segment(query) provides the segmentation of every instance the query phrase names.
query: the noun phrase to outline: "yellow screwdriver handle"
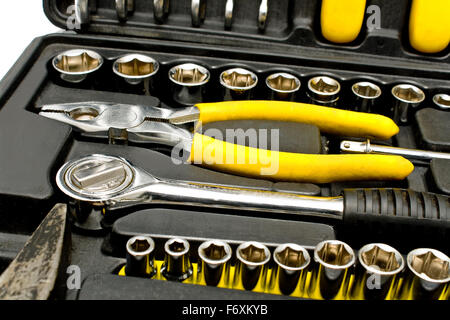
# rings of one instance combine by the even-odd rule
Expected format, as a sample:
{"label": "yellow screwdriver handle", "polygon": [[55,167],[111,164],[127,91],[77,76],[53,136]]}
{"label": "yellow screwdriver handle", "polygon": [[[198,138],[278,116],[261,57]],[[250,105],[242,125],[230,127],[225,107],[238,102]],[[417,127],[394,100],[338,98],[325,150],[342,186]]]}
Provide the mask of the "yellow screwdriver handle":
{"label": "yellow screwdriver handle", "polygon": [[316,125],[322,132],[332,134],[343,136],[371,138],[378,139],[388,139],[399,132],[399,128],[391,119],[381,115],[350,111],[301,103],[278,101],[225,101],[227,102],[209,103],[202,103],[196,105],[200,112],[199,120],[204,123],[217,121],[238,120],[272,120],[298,122]]}
{"label": "yellow screwdriver handle", "polygon": [[321,15],[321,28],[323,37],[331,42],[338,43],[346,43],[354,41],[359,34],[364,20],[365,12],[366,0],[322,0]]}
{"label": "yellow screwdriver handle", "polygon": [[299,154],[258,149],[229,143],[196,133],[194,137],[189,162],[201,165],[217,170],[244,176],[286,181],[318,183],[325,183],[341,181],[372,180],[401,180],[405,178],[413,171],[414,167],[411,162],[400,156],[386,155],[360,155],[356,154],[334,155]]}
{"label": "yellow screwdriver handle", "polygon": [[437,53],[443,50],[449,45],[450,39],[450,0],[413,0],[411,8],[409,24],[409,33],[410,43],[413,48],[424,53]]}

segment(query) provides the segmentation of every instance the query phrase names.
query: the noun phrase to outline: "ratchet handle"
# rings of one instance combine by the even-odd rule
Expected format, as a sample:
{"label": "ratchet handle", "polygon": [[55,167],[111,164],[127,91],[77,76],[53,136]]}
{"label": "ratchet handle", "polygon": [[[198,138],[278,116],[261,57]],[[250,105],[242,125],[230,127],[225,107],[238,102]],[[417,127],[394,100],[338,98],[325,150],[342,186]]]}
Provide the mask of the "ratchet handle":
{"label": "ratchet handle", "polygon": [[343,216],[345,228],[350,232],[357,232],[357,230],[364,234],[376,235],[380,241],[384,241],[388,238],[394,241],[404,239],[417,239],[423,242],[427,239],[444,239],[448,240],[450,236],[450,197],[431,193],[421,192],[399,189],[350,189],[344,191],[344,216]]}

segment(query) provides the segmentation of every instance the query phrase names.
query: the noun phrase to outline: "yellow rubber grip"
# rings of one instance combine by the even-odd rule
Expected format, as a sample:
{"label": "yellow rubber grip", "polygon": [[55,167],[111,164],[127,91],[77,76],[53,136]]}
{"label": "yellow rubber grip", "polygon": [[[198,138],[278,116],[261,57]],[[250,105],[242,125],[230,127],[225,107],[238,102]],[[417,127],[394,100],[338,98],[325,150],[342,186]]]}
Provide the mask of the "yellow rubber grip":
{"label": "yellow rubber grip", "polygon": [[409,24],[409,33],[410,43],[413,48],[424,53],[437,53],[443,50],[449,45],[450,39],[450,0],[413,0],[411,8]]}
{"label": "yellow rubber grip", "polygon": [[405,178],[413,171],[414,167],[411,162],[400,156],[386,155],[360,155],[356,154],[334,155],[298,154],[257,149],[229,143],[196,133],[194,137],[189,162],[209,167],[216,170],[251,177],[263,178],[286,181],[318,183],[325,183],[341,181],[372,180],[401,180]]}
{"label": "yellow rubber grip", "polygon": [[321,13],[321,18],[320,18],[322,34],[326,40],[336,43],[346,43],[354,41],[359,34],[364,20],[365,12],[366,0],[322,0]]}
{"label": "yellow rubber grip", "polygon": [[272,120],[298,122],[312,124],[318,126],[321,132],[343,136],[358,137],[381,139],[388,139],[399,132],[399,128],[391,119],[381,115],[350,111],[301,103],[278,101],[225,101],[227,102],[209,103],[204,103],[196,105],[200,112],[199,120],[204,123],[217,121],[238,120]]}

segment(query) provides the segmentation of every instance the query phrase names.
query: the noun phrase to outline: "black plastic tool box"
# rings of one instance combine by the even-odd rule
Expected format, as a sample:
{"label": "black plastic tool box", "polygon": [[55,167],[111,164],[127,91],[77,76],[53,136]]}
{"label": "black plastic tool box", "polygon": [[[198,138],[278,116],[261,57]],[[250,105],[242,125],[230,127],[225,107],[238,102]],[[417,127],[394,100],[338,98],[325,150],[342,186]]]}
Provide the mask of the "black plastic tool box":
{"label": "black plastic tool box", "polygon": [[[158,148],[152,149],[131,145],[112,145],[80,135],[69,126],[37,115],[41,105],[53,103],[103,100],[133,104],[145,104],[154,99],[113,76],[111,68],[114,60],[126,53],[141,53],[151,56],[161,63],[156,95],[165,105],[177,107],[172,99],[166,74],[171,67],[182,62],[195,62],[212,71],[206,101],[220,101],[219,73],[228,68],[238,66],[254,71],[260,79],[253,99],[267,99],[264,80],[269,74],[278,71],[286,71],[297,76],[302,84],[297,102],[307,102],[306,85],[309,78],[318,75],[329,75],[341,82],[342,90],[336,108],[345,108],[351,104],[351,85],[357,81],[369,80],[379,85],[383,92],[378,113],[387,113],[392,103],[390,89],[399,82],[413,84],[425,91],[426,99],[410,124],[400,126],[399,134],[382,143],[394,146],[450,152],[450,111],[436,110],[431,99],[437,93],[450,93],[450,48],[438,54],[428,55],[414,51],[409,45],[407,27],[411,1],[368,0],[366,5],[378,5],[381,9],[381,29],[368,30],[364,23],[358,38],[352,43],[340,45],[327,42],[320,33],[320,0],[292,0],[270,1],[265,31],[259,31],[256,21],[260,0],[235,0],[233,25],[230,29],[224,29],[225,0],[208,1],[205,19],[199,27],[192,27],[190,0],[170,1],[170,12],[162,23],[155,21],[151,1],[134,0],[134,11],[129,13],[126,20],[119,20],[114,1],[88,1],[97,5],[90,11],[88,21],[78,29],[44,36],[34,40],[0,84],[0,271],[5,268],[54,204],[69,202],[55,184],[55,174],[65,161],[94,153],[101,153],[122,156],[160,177],[320,196],[337,196],[346,188],[399,188],[450,195],[450,164],[449,160],[413,161],[416,170],[404,181],[388,181],[317,184],[267,181],[235,176],[190,165],[173,165],[169,158],[170,149]],[[103,221],[103,228],[94,222],[72,225],[72,244],[70,264],[79,266],[82,271],[81,289],[67,291],[57,299],[281,299],[290,297],[157,280],[122,277],[117,274],[125,263],[125,244],[130,235],[153,234],[159,248],[169,236],[179,236],[191,240],[192,258],[196,262],[196,248],[203,239],[229,239],[235,246],[243,241],[254,240],[267,244],[272,250],[276,244],[292,242],[312,248],[320,241],[328,239],[342,239],[335,226],[318,219],[296,218],[270,213],[163,206],[135,210],[114,221]],[[339,153],[339,140],[335,137],[317,134],[317,129],[267,121],[259,126],[281,129],[280,150],[307,153]],[[51,65],[52,58],[62,51],[76,48],[93,49],[106,59],[100,71],[79,84],[70,84],[62,81]],[[45,0],[43,4],[46,15],[56,26],[66,29],[74,14],[72,0]],[[395,243],[388,243],[405,254],[414,247],[429,246],[449,254],[448,243],[436,242],[433,238],[404,241],[400,229]],[[383,241],[383,224],[375,238],[370,239],[353,228],[344,237],[355,250],[372,241]],[[209,124],[218,128],[254,127],[258,121],[236,122]],[[156,256],[161,260],[164,254],[160,248]]]}

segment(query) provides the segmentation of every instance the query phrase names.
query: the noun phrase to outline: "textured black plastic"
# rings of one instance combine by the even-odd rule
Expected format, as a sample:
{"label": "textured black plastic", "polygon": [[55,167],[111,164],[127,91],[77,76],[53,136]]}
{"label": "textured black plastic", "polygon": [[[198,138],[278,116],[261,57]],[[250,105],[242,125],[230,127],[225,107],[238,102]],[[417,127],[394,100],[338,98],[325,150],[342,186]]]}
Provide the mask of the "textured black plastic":
{"label": "textured black plastic", "polygon": [[450,160],[442,159],[433,159],[431,162],[430,169],[432,177],[433,177],[434,183],[438,191],[446,194],[450,194]]}
{"label": "textured black plastic", "polygon": [[424,245],[433,238],[435,246],[440,244],[447,248],[450,240],[450,198],[442,195],[398,189],[354,189],[344,191],[344,228],[346,232],[361,233],[366,235],[365,240],[370,242],[369,237],[373,240],[395,242],[409,241],[410,243],[418,241]]}
{"label": "textured black plastic", "polygon": [[78,296],[78,300],[275,300],[298,300],[298,298],[245,291],[188,284],[159,280],[138,278],[104,274],[94,274],[86,279],[83,283]]}
{"label": "textured black plastic", "polygon": [[416,119],[420,137],[421,147],[424,148],[436,151],[446,152],[450,152],[450,112],[428,108],[424,108],[416,113]]}

